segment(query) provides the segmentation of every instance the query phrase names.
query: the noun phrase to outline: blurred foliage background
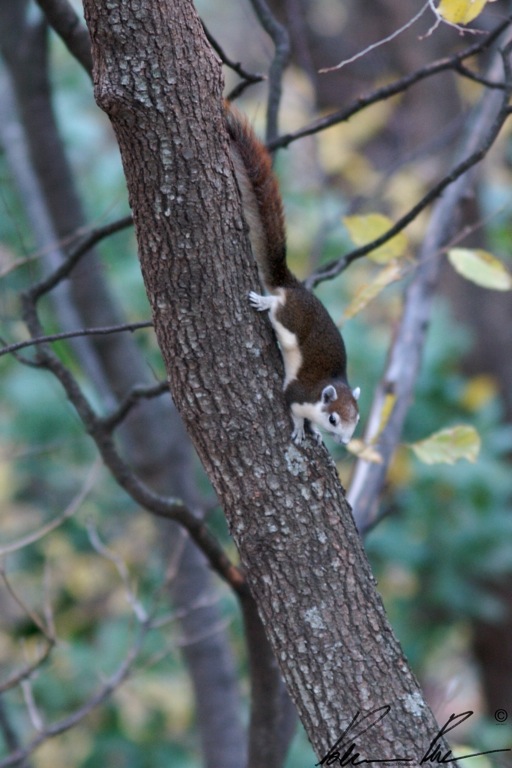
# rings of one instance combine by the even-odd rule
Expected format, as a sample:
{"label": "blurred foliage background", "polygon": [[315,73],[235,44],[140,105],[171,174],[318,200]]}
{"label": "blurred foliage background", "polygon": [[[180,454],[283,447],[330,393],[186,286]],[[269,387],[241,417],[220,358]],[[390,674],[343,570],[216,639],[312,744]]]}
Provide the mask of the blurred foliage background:
{"label": "blurred foliage background", "polygon": [[[57,383],[47,373],[20,364],[13,355],[0,358],[0,517],[0,684],[45,651],[39,622],[54,622],[56,641],[27,686],[8,688],[0,698],[1,761],[16,740],[34,733],[29,701],[48,724],[77,709],[131,657],[128,679],[72,729],[45,742],[29,759],[34,768],[111,766],[145,768],[166,764],[189,768],[201,766],[193,692],[182,655],[182,636],[164,587],[174,574],[160,545],[158,525],[122,493],[95,458],[95,450]],[[393,626],[438,718],[470,708],[477,713],[462,738],[480,738],[479,747],[499,748],[511,734],[492,717],[499,706],[512,713],[512,522],[511,511],[512,396],[508,388],[511,349],[478,325],[488,306],[503,300],[456,277],[447,265],[431,328],[421,378],[382,501],[383,517],[367,536],[367,549]],[[302,277],[352,248],[343,216],[377,210],[394,219],[403,214],[443,169],[467,108],[478,96],[481,86],[449,75],[366,110],[349,122],[298,142],[278,154],[277,167],[286,207],[292,268]],[[462,46],[456,30],[443,29],[419,42],[416,28],[336,74],[319,76],[317,69],[348,57],[411,18],[419,4],[397,0],[360,4],[335,0],[270,3],[293,32],[294,56],[286,74],[280,127],[283,133],[302,127],[317,113],[347,103],[353,96]],[[94,103],[90,81],[53,33],[50,37],[52,97],[60,129],[90,224],[97,225],[124,215],[129,209],[118,151],[107,120]],[[17,297],[39,274],[39,254],[4,152],[0,154],[0,290],[1,336],[10,342],[26,338]],[[350,379],[362,388],[363,423],[401,307],[403,281],[389,287],[342,328],[350,355]],[[470,200],[476,238],[510,264],[512,202],[509,126],[480,171],[478,198]],[[273,49],[246,3],[199,1],[198,7],[208,28],[232,59],[255,71],[266,72]],[[126,230],[100,243],[102,269],[129,322],[149,319],[150,314],[139,272],[133,230]],[[439,429],[461,422],[475,426],[483,442],[477,463],[423,465],[405,446]],[[379,268],[365,258],[317,291],[335,318],[341,322],[344,308]],[[230,642],[247,707],[247,671],[242,627],[235,598],[218,580],[213,594]],[[234,558],[234,550],[199,466],[192,480],[210,507],[209,523]],[[248,90],[240,105],[261,132],[265,117],[265,83]],[[164,378],[163,366],[151,331],[139,331],[135,337],[152,376]],[[12,552],[8,547],[61,515],[83,490],[78,507],[55,529]],[[309,768],[316,761],[303,735],[298,733],[287,766]],[[354,458],[339,448],[333,448],[343,483],[349,485]],[[410,260],[423,235],[425,214],[408,229]],[[81,379],[81,373],[66,341],[55,347]],[[511,326],[510,293],[499,309],[499,324]],[[135,618],[138,610],[154,616],[154,626],[146,632]],[[491,25],[507,5],[499,1],[480,24]],[[59,329],[50,307],[45,310],[48,330]],[[227,89],[235,85],[237,77],[226,71]],[[484,347],[498,346],[495,363]]]}

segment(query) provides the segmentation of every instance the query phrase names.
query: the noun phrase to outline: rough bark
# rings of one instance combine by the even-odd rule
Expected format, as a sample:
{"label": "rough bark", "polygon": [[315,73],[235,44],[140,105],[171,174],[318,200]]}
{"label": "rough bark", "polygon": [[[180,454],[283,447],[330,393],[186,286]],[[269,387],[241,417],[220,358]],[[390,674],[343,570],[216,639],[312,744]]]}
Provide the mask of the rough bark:
{"label": "rough bark", "polygon": [[167,366],[172,393],[197,450],[222,503],[268,635],[290,691],[318,755],[324,755],[359,711],[367,713],[388,704],[390,713],[357,734],[357,748],[367,759],[406,758],[418,763],[438,729],[389,626],[335,469],[325,451],[311,445],[299,450],[289,442],[290,427],[280,393],[281,371],[278,354],[266,321],[250,312],[245,296],[256,283],[222,121],[220,67],[210,51],[190,0],[146,0],[100,3],[87,0],[84,5],[93,44],[95,92],[99,105],[110,115],[120,146],[136,225],[142,269],[159,343]]}

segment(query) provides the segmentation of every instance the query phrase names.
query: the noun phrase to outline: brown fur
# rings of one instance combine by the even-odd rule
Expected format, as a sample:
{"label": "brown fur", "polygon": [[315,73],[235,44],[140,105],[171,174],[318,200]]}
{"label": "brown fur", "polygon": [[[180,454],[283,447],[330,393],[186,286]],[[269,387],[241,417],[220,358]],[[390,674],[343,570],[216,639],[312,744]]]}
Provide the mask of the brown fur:
{"label": "brown fur", "polygon": [[[226,109],[226,123],[232,146],[232,155],[243,203],[245,217],[249,226],[252,248],[265,288],[279,298],[281,302],[275,313],[275,320],[288,332],[294,335],[302,361],[294,379],[286,385],[285,396],[288,404],[319,403],[322,399],[322,390],[329,385],[335,386],[337,398],[324,404],[322,411],[328,414],[338,413],[343,423],[357,423],[358,406],[347,381],[347,362],[345,345],[342,336],[322,303],[299,282],[288,268],[286,261],[286,238],[283,208],[277,181],[273,173],[270,156],[245,119],[228,107]],[[282,346],[283,356],[288,351]]]}
{"label": "brown fur", "polygon": [[256,249],[255,257],[266,287],[270,290],[293,283],[295,279],[286,265],[286,234],[283,207],[277,181],[273,173],[271,159],[267,150],[256,137],[248,122],[231,108],[226,109],[226,124],[232,143],[233,154],[241,160],[242,170],[236,162],[237,175],[244,204],[244,209],[251,230],[263,224],[262,231],[258,233],[262,242]]}

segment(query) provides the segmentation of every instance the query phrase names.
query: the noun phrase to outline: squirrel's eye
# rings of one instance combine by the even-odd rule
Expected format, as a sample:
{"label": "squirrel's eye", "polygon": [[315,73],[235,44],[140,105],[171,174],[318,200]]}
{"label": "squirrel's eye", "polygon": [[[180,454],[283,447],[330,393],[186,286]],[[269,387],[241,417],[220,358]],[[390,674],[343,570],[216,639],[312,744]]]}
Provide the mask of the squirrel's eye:
{"label": "squirrel's eye", "polygon": [[329,423],[334,426],[338,425],[337,424],[337,417],[333,414],[332,413],[329,417]]}

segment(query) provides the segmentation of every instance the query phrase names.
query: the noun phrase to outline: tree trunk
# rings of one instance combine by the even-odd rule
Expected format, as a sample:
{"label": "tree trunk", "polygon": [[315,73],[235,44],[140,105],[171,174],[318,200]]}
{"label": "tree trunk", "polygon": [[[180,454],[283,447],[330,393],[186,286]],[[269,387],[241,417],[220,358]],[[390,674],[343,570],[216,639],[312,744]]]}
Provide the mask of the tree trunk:
{"label": "tree trunk", "polygon": [[209,48],[190,0],[111,0],[108,4],[88,0],[84,3],[93,45],[96,100],[110,116],[120,145],[137,232],[142,270],[152,310],[158,341],[166,363],[173,397],[223,506],[266,631],[316,753],[323,757],[359,712],[366,714],[388,705],[345,736],[342,752],[353,743],[365,759],[407,758],[418,765],[438,729],[388,623],[342,488],[326,451],[312,445],[300,450],[290,443],[290,425],[281,394],[282,366],[268,323],[251,311],[245,295],[257,285],[223,126],[221,67]]}

